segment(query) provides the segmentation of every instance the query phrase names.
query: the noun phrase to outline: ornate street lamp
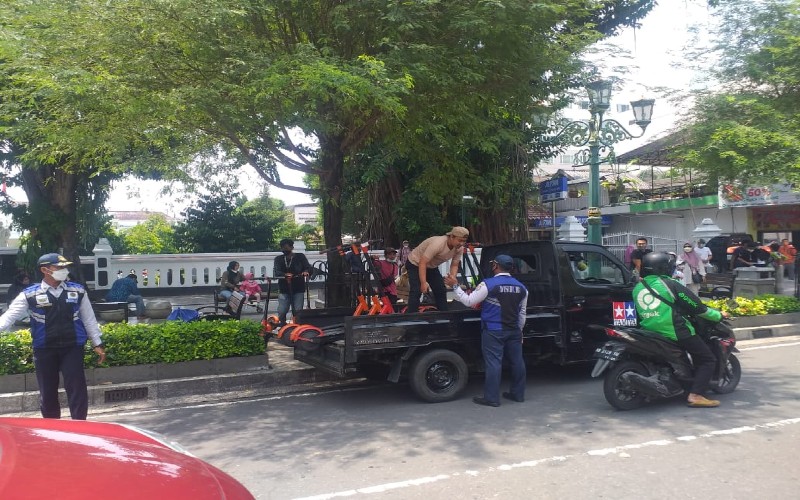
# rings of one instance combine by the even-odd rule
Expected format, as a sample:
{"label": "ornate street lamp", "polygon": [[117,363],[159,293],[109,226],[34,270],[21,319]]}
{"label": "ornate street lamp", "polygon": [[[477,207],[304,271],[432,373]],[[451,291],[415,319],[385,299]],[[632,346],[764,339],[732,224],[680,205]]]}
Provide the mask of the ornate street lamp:
{"label": "ornate street lamp", "polygon": [[[641,137],[651,121],[654,103],[654,99],[644,99],[630,102],[636,123],[643,131],[638,135],[632,134],[616,120],[602,118],[610,105],[612,85],[611,81],[599,80],[586,85],[589,101],[590,120],[565,122],[556,124],[562,128],[556,134],[539,138],[543,142],[551,144],[566,143],[576,147],[587,147],[576,154],[574,166],[590,165],[588,223],[588,242],[596,244],[602,244],[601,225],[599,170],[600,162],[614,161],[613,144],[623,140]],[[540,115],[532,119],[534,127],[547,129],[547,120]],[[600,150],[609,151],[605,159],[600,159]]]}

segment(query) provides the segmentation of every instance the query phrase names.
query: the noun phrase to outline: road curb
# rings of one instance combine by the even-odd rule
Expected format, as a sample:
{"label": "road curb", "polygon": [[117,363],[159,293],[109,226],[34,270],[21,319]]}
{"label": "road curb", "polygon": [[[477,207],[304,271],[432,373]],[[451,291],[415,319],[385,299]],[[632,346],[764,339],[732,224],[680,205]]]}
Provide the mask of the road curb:
{"label": "road curb", "polygon": [[[222,400],[225,394],[234,394],[238,397],[251,397],[266,394],[293,392],[311,384],[329,383],[340,380],[302,363],[293,360],[291,350],[286,348],[270,349],[270,361],[272,368],[268,369],[264,357],[256,357],[263,361],[255,364],[253,358],[241,358],[230,361],[240,363],[240,370],[227,373],[212,372],[201,375],[173,378],[115,383],[107,382],[88,387],[90,407],[90,412],[105,411],[118,408],[164,406],[171,402],[199,396],[207,399]],[[0,394],[0,414],[38,412],[39,404],[38,390],[28,390]],[[59,395],[62,407],[62,413],[66,416],[68,412],[65,393],[61,388]]]}
{"label": "road curb", "polygon": [[[154,380],[122,381],[118,378],[109,376],[97,377],[94,384],[89,387],[90,413],[100,413],[124,409],[128,410],[170,406],[188,402],[219,401],[297,392],[321,386],[344,386],[363,383],[361,379],[341,379],[294,360],[292,349],[276,345],[270,347],[270,362],[273,368],[268,370],[264,356],[215,360],[218,364],[208,361],[188,363],[185,367],[174,367],[171,371],[149,369],[152,373],[173,374],[174,377]],[[738,318],[734,323],[734,332],[737,340],[747,340],[800,335],[800,323],[786,323],[755,326],[741,326]],[[27,413],[39,414],[38,390],[27,390],[20,392],[11,392],[0,394],[0,415]],[[68,415],[65,392],[61,389],[59,394],[64,416]],[[782,315],[781,320],[793,321],[796,316]],[[24,377],[24,375],[13,375],[8,377]],[[136,367],[120,367],[130,370]],[[149,367],[140,367],[147,371]],[[753,323],[741,322],[748,325]]]}

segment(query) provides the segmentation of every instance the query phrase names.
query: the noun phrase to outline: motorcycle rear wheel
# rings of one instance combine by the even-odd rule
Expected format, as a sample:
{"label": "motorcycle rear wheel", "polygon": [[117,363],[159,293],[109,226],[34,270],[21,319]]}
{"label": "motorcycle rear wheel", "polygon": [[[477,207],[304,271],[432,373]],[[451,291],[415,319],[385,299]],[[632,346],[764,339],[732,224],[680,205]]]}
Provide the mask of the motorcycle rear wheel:
{"label": "motorcycle rear wheel", "polygon": [[648,371],[639,363],[632,361],[624,361],[615,365],[606,375],[604,379],[604,395],[609,404],[616,409],[626,411],[636,409],[644,405],[646,401],[646,396],[633,388],[621,378],[624,373],[632,371],[643,376],[649,376]]}
{"label": "motorcycle rear wheel", "polygon": [[710,388],[713,392],[720,394],[728,394],[733,392],[737,387],[741,378],[741,366],[739,360],[734,354],[729,354],[728,361],[720,380],[713,383]]}

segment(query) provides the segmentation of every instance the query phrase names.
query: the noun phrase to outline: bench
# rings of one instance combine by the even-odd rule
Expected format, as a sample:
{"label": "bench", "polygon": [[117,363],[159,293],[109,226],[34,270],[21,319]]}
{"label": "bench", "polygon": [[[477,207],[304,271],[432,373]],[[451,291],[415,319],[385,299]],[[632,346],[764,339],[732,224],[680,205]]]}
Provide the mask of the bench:
{"label": "bench", "polygon": [[[234,291],[230,298],[222,309],[216,304],[212,306],[206,306],[195,309],[200,314],[199,319],[204,320],[224,319],[223,320],[233,319],[237,320],[241,319],[242,309],[246,302],[244,294],[238,291]],[[213,312],[204,312],[209,309],[213,309]],[[217,297],[216,292],[215,294],[215,300]]]}
{"label": "bench", "polygon": [[[129,302],[115,302],[97,301],[91,303],[94,312],[98,319],[108,322],[114,322],[114,321],[127,323],[129,319]],[[117,312],[117,314],[113,314],[111,313]]]}
{"label": "bench", "polygon": [[701,283],[698,293],[699,297],[706,297],[714,299],[725,298],[733,298],[733,294],[735,277],[735,273],[707,273],[705,282]]}

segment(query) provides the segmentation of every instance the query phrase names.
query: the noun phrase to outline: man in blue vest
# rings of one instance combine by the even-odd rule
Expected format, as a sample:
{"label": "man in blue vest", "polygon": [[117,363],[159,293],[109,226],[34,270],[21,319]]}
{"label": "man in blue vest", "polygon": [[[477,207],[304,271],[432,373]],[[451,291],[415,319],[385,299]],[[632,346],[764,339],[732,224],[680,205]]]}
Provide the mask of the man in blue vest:
{"label": "man in blue vest", "polygon": [[528,292],[524,285],[509,274],[513,267],[513,260],[509,255],[499,254],[491,261],[493,276],[480,283],[472,293],[468,294],[461,289],[456,279],[449,276],[445,278],[446,284],[452,287],[458,301],[470,308],[481,303],[482,340],[482,350],[485,366],[485,384],[483,397],[475,396],[472,401],[476,404],[493,407],[499,407],[501,374],[503,357],[507,356],[511,366],[511,384],[510,391],[501,393],[504,398],[518,402],[523,402],[525,393],[526,369],[522,353],[522,330],[525,323]]}
{"label": "man in blue vest", "polygon": [[44,281],[29,286],[13,299],[8,309],[0,318],[0,332],[8,330],[17,319],[30,315],[31,333],[33,348],[33,358],[40,395],[40,407],[43,418],[61,418],[61,410],[58,398],[59,371],[63,377],[71,418],[75,420],[85,420],[88,413],[88,394],[83,363],[85,342],[90,339],[101,364],[105,361],[105,352],[100,331],[85,289],[80,284],[67,281],[70,262],[56,252],[39,257],[38,264]]}

